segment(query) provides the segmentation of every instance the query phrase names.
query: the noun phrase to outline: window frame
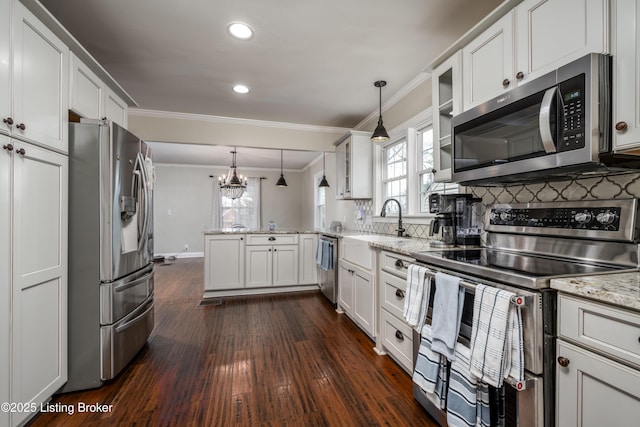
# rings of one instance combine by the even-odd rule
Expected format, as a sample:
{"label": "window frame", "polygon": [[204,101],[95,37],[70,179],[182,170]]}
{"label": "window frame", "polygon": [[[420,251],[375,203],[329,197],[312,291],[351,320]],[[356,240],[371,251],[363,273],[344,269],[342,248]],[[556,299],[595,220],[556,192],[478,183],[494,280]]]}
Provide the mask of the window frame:
{"label": "window frame", "polygon": [[[380,190],[383,201],[389,198],[405,197],[405,205],[403,209],[406,213],[409,209],[409,183],[410,167],[409,163],[410,151],[408,136],[408,132],[398,136],[382,146],[381,155],[381,188]],[[386,152],[392,147],[402,144],[403,142],[405,145],[404,174],[388,178],[387,174],[388,168],[386,161],[387,159]],[[390,182],[404,180],[405,180],[405,195],[395,195],[385,196],[385,189]],[[398,213],[392,210],[388,212],[388,216],[398,216]],[[391,206],[394,210],[395,204]]]}

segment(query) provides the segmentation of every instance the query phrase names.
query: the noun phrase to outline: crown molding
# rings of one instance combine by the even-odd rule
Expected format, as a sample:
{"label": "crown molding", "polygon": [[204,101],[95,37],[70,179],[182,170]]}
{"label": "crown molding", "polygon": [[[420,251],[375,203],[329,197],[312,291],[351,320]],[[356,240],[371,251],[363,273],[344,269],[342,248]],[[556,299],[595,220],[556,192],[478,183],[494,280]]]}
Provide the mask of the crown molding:
{"label": "crown molding", "polygon": [[[382,111],[383,113],[402,99],[417,87],[431,77],[431,73],[422,72],[413,79],[398,91],[391,96],[386,102],[382,104]],[[378,116],[380,113],[377,109],[367,116],[353,128],[360,130],[367,123]]]}
{"label": "crown molding", "polygon": [[133,116],[151,117],[165,119],[174,119],[198,121],[221,124],[226,124],[261,127],[275,128],[313,132],[342,133],[347,132],[349,128],[323,126],[267,121],[251,119],[237,118],[199,114],[174,112],[133,108],[128,108],[128,115]]}

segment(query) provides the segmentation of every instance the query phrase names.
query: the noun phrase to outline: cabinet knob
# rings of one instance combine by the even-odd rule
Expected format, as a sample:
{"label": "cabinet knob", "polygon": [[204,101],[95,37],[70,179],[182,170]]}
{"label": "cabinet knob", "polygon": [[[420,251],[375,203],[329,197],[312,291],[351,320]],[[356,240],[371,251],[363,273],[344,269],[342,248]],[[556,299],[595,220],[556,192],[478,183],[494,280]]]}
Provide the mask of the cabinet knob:
{"label": "cabinet knob", "polygon": [[272,249],[268,249],[268,250],[270,253]]}
{"label": "cabinet knob", "polygon": [[12,151],[14,147],[13,146],[12,144],[5,144],[7,145],[3,145],[3,149],[7,150],[8,151]]}
{"label": "cabinet knob", "polygon": [[570,363],[570,360],[564,357],[561,356],[557,358],[559,365],[563,367],[567,367]]}
{"label": "cabinet knob", "polygon": [[403,261],[399,259],[398,258],[395,262],[395,266],[399,268],[409,268],[405,266]]}
{"label": "cabinet knob", "polygon": [[276,238],[272,236],[273,237],[269,237],[268,240],[271,241],[275,241],[276,239]]}
{"label": "cabinet knob", "polygon": [[405,296],[405,295],[404,291],[403,291],[399,289],[397,289],[395,293],[395,295],[399,298],[403,299]]}
{"label": "cabinet knob", "polygon": [[626,131],[628,127],[627,123],[623,121],[622,121],[615,124],[615,129],[618,131],[623,132],[621,131]]}
{"label": "cabinet knob", "polygon": [[11,117],[6,117],[8,118],[3,119],[3,122],[8,125],[13,125],[14,121],[13,120]]}
{"label": "cabinet knob", "polygon": [[505,88],[509,86],[511,82],[510,81],[509,79],[504,79],[502,83],[503,87]]}
{"label": "cabinet knob", "polygon": [[398,340],[402,341],[404,340],[404,336],[402,332],[396,329],[395,336]]}
{"label": "cabinet knob", "polygon": [[25,127],[24,123],[21,123],[17,125],[16,128],[22,130],[23,132],[26,128],[26,125]]}
{"label": "cabinet knob", "polygon": [[241,237],[240,236],[240,240],[243,240],[245,238]]}
{"label": "cabinet knob", "polygon": [[524,73],[521,71],[519,71],[516,75],[516,79],[518,80],[522,80],[524,77]]}
{"label": "cabinet knob", "polygon": [[273,250],[274,252],[278,250],[274,248]]}
{"label": "cabinet knob", "polygon": [[433,171],[430,171],[434,174],[438,172],[437,171],[434,167],[434,169],[431,170]]}
{"label": "cabinet knob", "polygon": [[16,153],[17,153],[21,155],[25,155],[26,153],[25,149],[21,148],[17,150],[16,149]]}

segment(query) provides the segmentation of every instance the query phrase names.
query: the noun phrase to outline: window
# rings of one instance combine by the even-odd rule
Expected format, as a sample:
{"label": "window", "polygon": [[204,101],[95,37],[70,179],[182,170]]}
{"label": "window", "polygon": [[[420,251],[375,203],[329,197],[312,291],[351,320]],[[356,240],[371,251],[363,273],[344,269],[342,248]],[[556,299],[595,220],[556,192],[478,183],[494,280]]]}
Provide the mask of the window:
{"label": "window", "polygon": [[419,188],[419,206],[420,212],[429,213],[429,195],[432,193],[444,193],[449,194],[458,192],[458,186],[454,183],[439,183],[434,181],[434,176],[433,172],[434,164],[433,159],[434,153],[433,132],[432,125],[418,129],[417,134],[418,162],[417,163],[418,168]]}
{"label": "window", "polygon": [[[390,198],[394,198],[398,200],[402,206],[403,211],[407,212],[407,141],[406,138],[387,146],[383,150],[383,200]],[[397,204],[389,204],[387,207],[387,213],[398,213]]]}
{"label": "window", "polygon": [[326,187],[320,187],[318,186],[322,178],[323,174],[319,174],[314,177],[315,179],[315,228],[325,229],[326,205]]}
{"label": "window", "polygon": [[241,225],[246,228],[255,230],[260,229],[260,178],[248,178],[248,182],[247,187],[243,195],[237,199],[232,199],[225,197],[220,191],[220,226],[224,228],[230,228],[236,225]]}

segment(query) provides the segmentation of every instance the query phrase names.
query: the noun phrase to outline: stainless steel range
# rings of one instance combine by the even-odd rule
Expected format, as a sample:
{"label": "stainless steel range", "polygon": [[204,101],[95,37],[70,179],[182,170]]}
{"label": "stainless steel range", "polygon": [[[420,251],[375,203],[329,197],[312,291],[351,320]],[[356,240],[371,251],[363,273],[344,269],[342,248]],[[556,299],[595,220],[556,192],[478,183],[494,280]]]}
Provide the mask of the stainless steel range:
{"label": "stainless steel range", "polygon": [[[505,384],[505,426],[554,426],[556,313],[556,292],[549,288],[551,279],[556,278],[638,270],[638,199],[516,204],[498,204],[487,207],[484,220],[484,228],[487,233],[485,246],[475,249],[455,249],[432,252],[416,252],[411,255],[434,273],[440,271],[460,277],[466,292],[460,332],[458,340],[467,343],[471,335],[474,287],[481,283],[512,291],[521,297],[522,305],[525,375],[525,383]],[[432,404],[421,389],[414,384],[414,397],[444,426],[446,415]],[[414,336],[414,356],[418,351],[420,336]]]}

